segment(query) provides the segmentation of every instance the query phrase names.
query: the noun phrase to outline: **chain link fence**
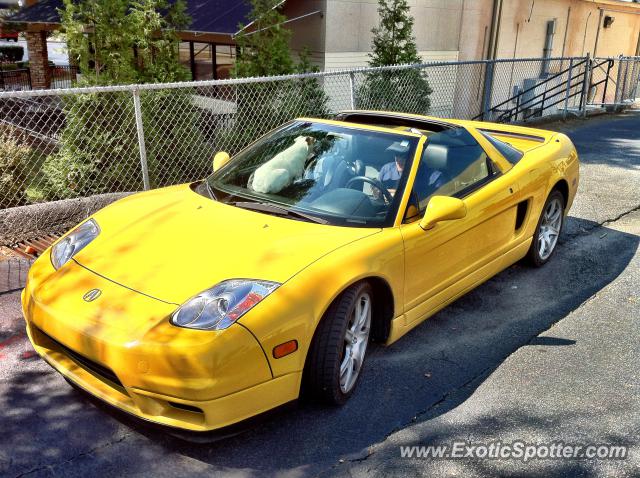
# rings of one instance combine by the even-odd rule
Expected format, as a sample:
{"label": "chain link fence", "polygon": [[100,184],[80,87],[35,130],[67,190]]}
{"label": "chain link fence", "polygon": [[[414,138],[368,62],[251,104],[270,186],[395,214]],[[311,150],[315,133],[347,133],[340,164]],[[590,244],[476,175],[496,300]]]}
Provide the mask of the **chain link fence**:
{"label": "chain link fence", "polygon": [[552,114],[582,112],[588,102],[622,104],[638,93],[639,58],[598,59],[580,58],[527,59],[431,63],[420,65],[360,69],[278,77],[165,84],[0,92],[0,245],[10,245],[37,235],[62,231],[113,200],[133,192],[196,180],[210,174],[212,156],[219,150],[233,154],[274,127],[299,116],[330,117],[344,109],[381,109],[469,119],[476,118],[493,121],[522,121]]}
{"label": "chain link fence", "polygon": [[590,74],[591,78],[588,99],[588,104],[592,106],[621,106],[630,102],[635,102],[640,96],[639,82],[640,78],[640,57],[619,57],[617,58],[597,58],[593,60]]}

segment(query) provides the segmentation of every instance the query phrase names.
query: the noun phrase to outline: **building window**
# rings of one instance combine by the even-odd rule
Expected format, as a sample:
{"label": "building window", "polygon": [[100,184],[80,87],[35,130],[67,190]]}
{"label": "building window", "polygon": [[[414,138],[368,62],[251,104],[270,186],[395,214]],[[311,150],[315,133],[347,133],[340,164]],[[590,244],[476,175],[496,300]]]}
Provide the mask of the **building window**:
{"label": "building window", "polygon": [[216,45],[216,53],[217,75],[217,79],[228,79],[231,75],[231,71],[236,62],[236,45]]}
{"label": "building window", "polygon": [[180,43],[179,54],[180,62],[191,71],[192,76],[192,80],[196,81],[216,79],[228,79],[231,75],[231,71],[236,61],[236,46],[203,42],[198,42],[184,41]]}
{"label": "building window", "polygon": [[193,75],[195,81],[215,79],[215,67],[214,58],[212,54],[213,45],[209,43],[193,42],[193,52],[194,64]]}

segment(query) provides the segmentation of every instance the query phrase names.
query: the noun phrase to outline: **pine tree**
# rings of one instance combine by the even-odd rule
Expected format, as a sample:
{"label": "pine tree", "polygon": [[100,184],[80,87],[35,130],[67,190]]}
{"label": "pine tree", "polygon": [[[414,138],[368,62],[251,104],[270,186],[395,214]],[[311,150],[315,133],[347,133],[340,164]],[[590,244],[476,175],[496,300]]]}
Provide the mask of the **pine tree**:
{"label": "pine tree", "polygon": [[371,59],[369,65],[374,67],[403,64],[413,64],[421,62],[413,34],[414,20],[410,13],[410,8],[405,0],[379,0],[378,13],[380,17],[379,26],[372,29],[373,34]]}
{"label": "pine tree", "polygon": [[62,25],[66,34],[69,51],[76,61],[82,73],[81,85],[87,86],[155,82],[167,82],[188,80],[188,71],[178,62],[178,39],[175,30],[188,26],[190,21],[187,15],[184,0],[178,0],[170,3],[166,0],[64,0],[64,7],[61,11]]}
{"label": "pine tree", "polygon": [[[428,83],[425,73],[418,69],[402,69],[398,70],[382,71],[368,73],[358,91],[356,100],[359,108],[389,110],[426,114],[430,107],[430,95],[432,91]],[[380,67],[404,64],[416,64],[421,62],[413,33],[414,20],[411,15],[407,0],[379,0],[378,12],[380,18],[379,25],[372,29],[373,37],[369,65],[373,67]]]}
{"label": "pine tree", "polygon": [[273,0],[251,0],[252,8],[248,18],[251,23],[251,28],[236,37],[239,54],[233,73],[235,77],[254,77],[292,74],[295,70],[295,65],[292,59],[289,44],[291,36],[291,31],[282,25],[287,19],[276,7],[277,2]]}

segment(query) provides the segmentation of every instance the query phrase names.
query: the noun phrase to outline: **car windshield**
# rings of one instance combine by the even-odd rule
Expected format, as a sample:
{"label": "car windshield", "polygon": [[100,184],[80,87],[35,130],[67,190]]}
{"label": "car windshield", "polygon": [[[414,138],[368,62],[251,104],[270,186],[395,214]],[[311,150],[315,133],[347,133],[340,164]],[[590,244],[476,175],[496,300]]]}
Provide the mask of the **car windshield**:
{"label": "car windshield", "polygon": [[294,121],[264,137],[235,156],[231,162],[208,178],[207,183],[217,200],[265,212],[288,213],[294,219],[315,219],[330,224],[357,227],[384,227],[393,223],[418,141],[418,137],[397,133],[372,131],[355,127],[339,126],[316,122]]}

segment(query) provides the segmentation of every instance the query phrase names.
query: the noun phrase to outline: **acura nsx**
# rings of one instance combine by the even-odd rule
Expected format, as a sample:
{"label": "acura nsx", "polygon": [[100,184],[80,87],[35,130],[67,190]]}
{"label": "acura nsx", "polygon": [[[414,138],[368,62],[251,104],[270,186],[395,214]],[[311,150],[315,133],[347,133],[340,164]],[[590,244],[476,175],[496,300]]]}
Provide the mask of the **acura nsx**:
{"label": "acura nsx", "polygon": [[304,118],[291,121],[254,142],[233,157],[219,152],[214,159],[214,172],[204,180],[130,195],[100,210],[65,235],[37,259],[30,270],[22,302],[29,337],[37,353],[69,381],[115,407],[152,422],[193,431],[218,430],[297,399],[301,392],[333,404],[343,404],[357,387],[370,341],[390,344],[460,296],[522,258],[540,267],[553,257],[565,217],[575,197],[578,184],[578,155],[567,135],[519,126],[443,119],[397,113],[348,111],[331,120]]}

